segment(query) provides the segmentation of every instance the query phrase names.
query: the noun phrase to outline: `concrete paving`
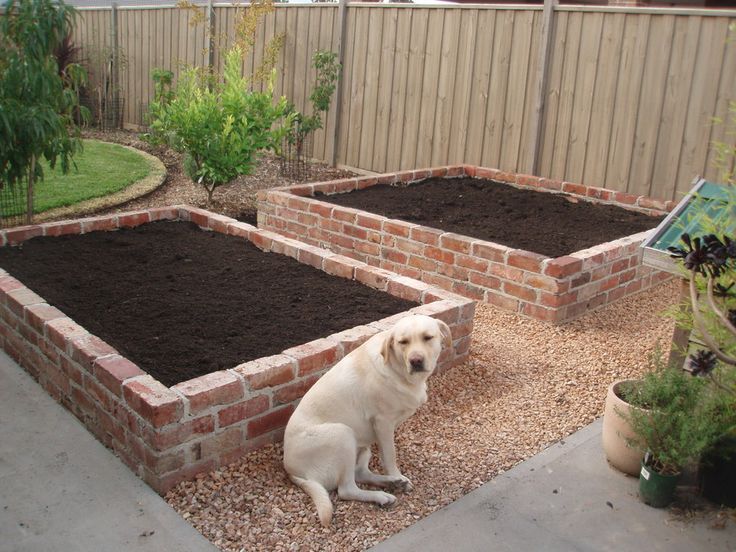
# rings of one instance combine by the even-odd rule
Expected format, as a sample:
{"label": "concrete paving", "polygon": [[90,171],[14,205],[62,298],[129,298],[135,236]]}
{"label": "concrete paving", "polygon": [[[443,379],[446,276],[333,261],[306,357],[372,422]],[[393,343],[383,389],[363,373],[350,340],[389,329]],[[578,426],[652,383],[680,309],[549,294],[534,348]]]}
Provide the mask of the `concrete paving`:
{"label": "concrete paving", "polygon": [[[54,401],[19,367],[0,350],[0,552],[111,552],[120,551],[213,552],[217,550],[88,432],[71,414]],[[736,524],[730,520],[724,529],[712,529],[713,513],[684,523],[667,512],[643,505],[637,497],[637,481],[608,467],[601,448],[599,420],[372,549],[376,552],[561,551],[645,550],[649,552],[736,551]]]}
{"label": "concrete paving", "polygon": [[638,480],[620,473],[608,466],[602,450],[600,433],[602,421],[598,421],[517,466],[443,509],[438,511],[373,548],[371,552],[402,552],[539,551],[552,552],[591,551],[623,551],[636,550],[677,552],[736,551],[736,524],[731,519],[722,530],[712,527],[717,512],[702,513],[690,521],[680,521],[666,510],[658,510],[645,505],[638,498]]}
{"label": "concrete paving", "polygon": [[0,350],[0,552],[88,552],[145,551],[217,552],[215,548],[86,430],[71,414],[49,397],[41,387],[4,353]]}

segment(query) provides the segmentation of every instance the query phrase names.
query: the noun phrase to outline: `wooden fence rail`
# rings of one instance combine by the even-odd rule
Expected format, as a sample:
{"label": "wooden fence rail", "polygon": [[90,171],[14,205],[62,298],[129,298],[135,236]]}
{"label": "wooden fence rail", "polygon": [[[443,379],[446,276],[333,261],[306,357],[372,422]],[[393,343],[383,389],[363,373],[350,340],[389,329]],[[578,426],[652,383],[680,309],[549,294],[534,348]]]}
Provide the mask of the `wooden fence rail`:
{"label": "wooden fence rail", "polygon": [[[260,25],[255,46],[244,63],[244,74],[252,74],[263,58],[266,41],[282,31],[286,38],[277,66],[276,94],[285,95],[304,110],[315,79],[310,57],[320,48],[343,52],[341,94],[328,113],[325,129],[315,134],[314,156],[337,164],[377,172],[461,163],[488,166],[665,199],[679,199],[697,174],[718,180],[711,142],[726,139],[727,124],[713,124],[714,119],[726,119],[729,100],[736,100],[736,45],[729,41],[729,26],[736,23],[736,10],[702,10],[560,6],[548,0],[546,20],[542,6],[442,6],[350,3],[278,6]],[[230,4],[202,5],[203,17],[175,7],[81,9],[75,39],[98,87],[116,52],[120,93],[124,100],[122,119],[126,126],[143,126],[145,112],[153,94],[152,69],[158,67],[178,72],[184,64],[222,68],[221,50],[232,40],[239,8]],[[210,49],[208,20],[214,30],[214,49]]]}

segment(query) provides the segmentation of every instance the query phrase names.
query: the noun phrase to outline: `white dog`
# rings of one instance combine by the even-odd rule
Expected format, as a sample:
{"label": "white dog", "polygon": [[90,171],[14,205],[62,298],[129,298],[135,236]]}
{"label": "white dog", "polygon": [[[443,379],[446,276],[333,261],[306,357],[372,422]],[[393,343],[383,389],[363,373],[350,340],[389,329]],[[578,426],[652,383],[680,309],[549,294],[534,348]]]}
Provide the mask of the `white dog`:
{"label": "white dog", "polygon": [[[443,345],[451,345],[450,328],[443,322],[427,316],[415,315],[400,320],[392,329],[376,334],[330,369],[305,395],[287,424],[284,439],[284,465],[292,480],[308,494],[315,503],[321,524],[329,527],[334,509],[327,491],[337,489],[340,499],[373,502],[383,506],[392,504],[396,499],[394,495],[381,491],[360,489],[356,483],[411,490],[411,483],[397,467],[394,437],[395,428],[414,413],[427,400],[426,381],[434,370]],[[369,467],[372,443],[378,443],[381,460],[386,476],[370,472]]]}

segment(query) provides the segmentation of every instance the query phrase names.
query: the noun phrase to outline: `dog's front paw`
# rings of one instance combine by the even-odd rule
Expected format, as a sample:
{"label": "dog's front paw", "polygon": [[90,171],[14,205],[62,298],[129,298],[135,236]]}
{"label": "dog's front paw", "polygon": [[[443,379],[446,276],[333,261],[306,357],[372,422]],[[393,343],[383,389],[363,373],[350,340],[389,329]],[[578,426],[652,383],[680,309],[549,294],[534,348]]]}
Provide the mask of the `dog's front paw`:
{"label": "dog's front paw", "polygon": [[413,486],[410,480],[406,477],[402,475],[396,476],[395,481],[391,482],[390,487],[393,490],[404,492],[409,492],[413,490]]}
{"label": "dog's front paw", "polygon": [[396,497],[392,494],[381,491],[374,491],[377,493],[375,502],[382,508],[389,508],[393,506],[396,501]]}

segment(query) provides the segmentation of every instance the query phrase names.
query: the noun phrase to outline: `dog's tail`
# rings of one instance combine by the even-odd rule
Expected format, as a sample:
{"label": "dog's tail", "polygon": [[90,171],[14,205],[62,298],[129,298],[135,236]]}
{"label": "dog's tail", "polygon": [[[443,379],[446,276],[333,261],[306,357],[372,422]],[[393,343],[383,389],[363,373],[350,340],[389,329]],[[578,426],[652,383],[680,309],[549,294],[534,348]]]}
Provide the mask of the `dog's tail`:
{"label": "dog's tail", "polygon": [[315,504],[321,524],[325,527],[329,527],[331,523],[333,512],[333,506],[328,493],[324,486],[315,481],[301,478],[291,475],[292,481],[305,491],[311,498]]}

